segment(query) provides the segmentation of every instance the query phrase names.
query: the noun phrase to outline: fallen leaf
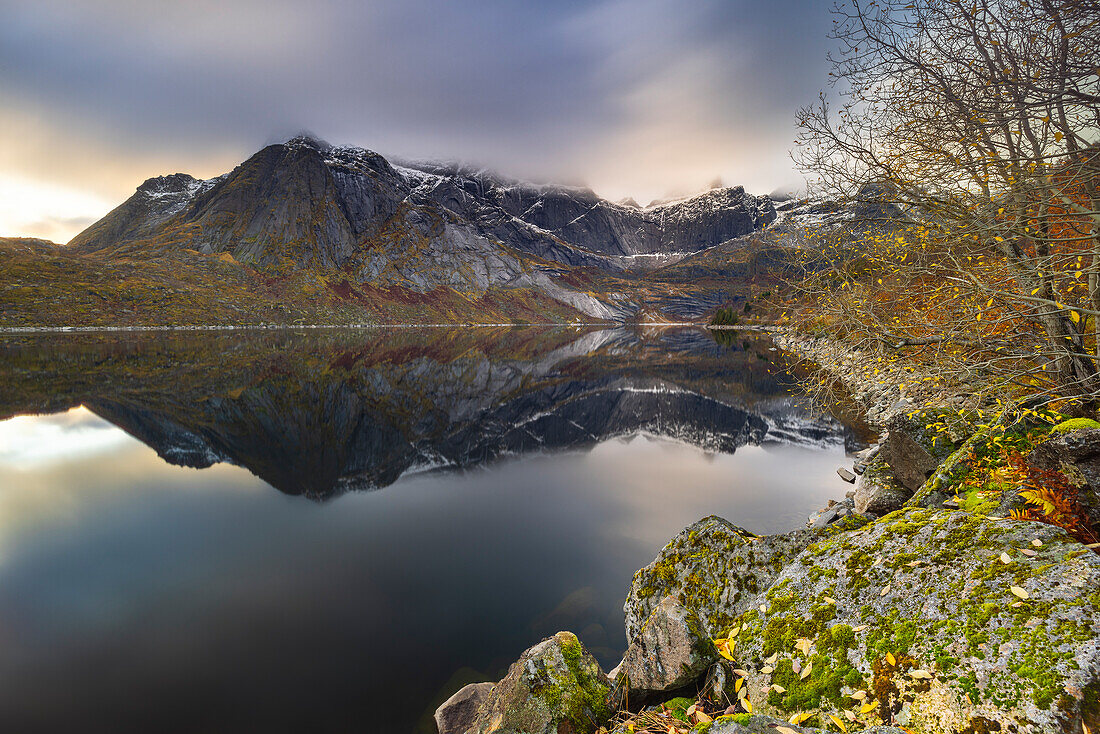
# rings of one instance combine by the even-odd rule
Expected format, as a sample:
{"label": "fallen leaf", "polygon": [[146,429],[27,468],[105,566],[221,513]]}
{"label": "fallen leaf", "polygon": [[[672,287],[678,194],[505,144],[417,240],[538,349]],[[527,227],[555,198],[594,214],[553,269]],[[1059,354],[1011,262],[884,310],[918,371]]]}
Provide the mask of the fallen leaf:
{"label": "fallen leaf", "polygon": [[892,653],[888,652],[885,657],[887,662],[890,666],[896,666],[896,659]]}
{"label": "fallen leaf", "polygon": [[792,662],[792,671],[796,674],[801,673],[801,664],[799,660],[795,659]]}
{"label": "fallen leaf", "polygon": [[752,705],[748,698],[745,698],[740,701],[746,710],[747,713],[752,713]]}
{"label": "fallen leaf", "polygon": [[762,605],[759,605],[759,611],[766,614],[767,608],[768,607],[764,604],[760,604]]}
{"label": "fallen leaf", "polygon": [[769,665],[775,665],[777,661],[778,657],[778,652],[776,652],[767,658],[766,658],[764,662]]}
{"label": "fallen leaf", "polygon": [[867,694],[865,690],[860,690],[850,695],[850,699],[851,698],[857,701],[862,701],[866,698]]}
{"label": "fallen leaf", "polygon": [[743,684],[744,680],[743,678],[737,678],[735,682],[735,693],[740,691],[741,688]]}
{"label": "fallen leaf", "polygon": [[693,704],[686,709],[685,715],[690,717],[691,715],[695,713],[698,709],[697,705],[693,703]]}
{"label": "fallen leaf", "polygon": [[1020,549],[1020,553],[1025,555],[1029,557],[1033,557],[1037,555],[1036,551],[1029,549]]}
{"label": "fallen leaf", "polygon": [[1036,539],[1031,540],[1031,545],[1037,548],[1039,548],[1043,546],[1042,540]]}
{"label": "fallen leaf", "polygon": [[865,625],[858,625],[852,628],[853,632],[859,632],[865,630],[869,626]]}
{"label": "fallen leaf", "polygon": [[1012,603],[1011,602],[1010,607],[1014,608],[1018,608],[1022,606],[1023,606],[1024,602],[1022,601],[1016,601]]}
{"label": "fallen leaf", "polygon": [[812,712],[802,712],[793,714],[788,720],[788,722],[793,724],[798,725],[812,716]]}
{"label": "fallen leaf", "polygon": [[1004,564],[1007,565],[1011,563],[1011,559],[1006,552],[1002,552],[999,557],[1000,561]]}
{"label": "fallen leaf", "polygon": [[827,604],[834,605],[836,604],[836,600],[828,596],[824,596],[824,600]]}
{"label": "fallen leaf", "polygon": [[880,593],[880,597],[883,597],[889,593],[890,589],[890,585],[888,584],[884,586]]}
{"label": "fallen leaf", "polygon": [[775,671],[773,667],[769,665],[770,666],[765,666],[760,670],[761,674],[766,675],[770,674]]}
{"label": "fallen leaf", "polygon": [[920,669],[916,670],[909,671],[910,676],[915,679],[932,679],[933,675],[928,671]]}
{"label": "fallen leaf", "polygon": [[736,706],[731,704],[724,710],[723,715],[731,715],[737,712]]}
{"label": "fallen leaf", "polygon": [[861,715],[865,714],[875,709],[877,705],[875,702],[866,702],[861,706],[860,711]]}
{"label": "fallen leaf", "polygon": [[837,717],[829,713],[829,717],[836,726],[843,732],[847,732],[847,728],[843,721]]}
{"label": "fallen leaf", "polygon": [[781,694],[786,692],[786,688],[778,684],[773,684],[772,689]]}
{"label": "fallen leaf", "polygon": [[749,677],[749,673],[746,671],[742,669],[734,669],[734,673],[744,678],[745,678]]}
{"label": "fallen leaf", "polygon": [[849,719],[849,721],[856,721],[856,716],[851,710],[846,710],[842,713],[844,713],[845,717]]}
{"label": "fallen leaf", "polygon": [[719,654],[724,658],[732,662],[734,659],[728,650],[728,646],[719,646],[718,649]]}
{"label": "fallen leaf", "polygon": [[812,668],[812,662],[807,664],[800,674],[800,679],[804,680],[806,678],[811,674]]}
{"label": "fallen leaf", "polygon": [[810,641],[808,638],[797,638],[795,645],[796,650],[800,651],[805,655],[809,655]]}
{"label": "fallen leaf", "polygon": [[1027,591],[1019,586],[1010,586],[1010,592],[1016,596],[1023,600],[1029,599],[1029,595]]}
{"label": "fallen leaf", "polygon": [[776,726],[774,730],[780,734],[798,734],[798,732],[790,727],[782,726]]}
{"label": "fallen leaf", "polygon": [[713,719],[702,711],[695,711],[695,716],[697,723],[708,723],[713,721]]}

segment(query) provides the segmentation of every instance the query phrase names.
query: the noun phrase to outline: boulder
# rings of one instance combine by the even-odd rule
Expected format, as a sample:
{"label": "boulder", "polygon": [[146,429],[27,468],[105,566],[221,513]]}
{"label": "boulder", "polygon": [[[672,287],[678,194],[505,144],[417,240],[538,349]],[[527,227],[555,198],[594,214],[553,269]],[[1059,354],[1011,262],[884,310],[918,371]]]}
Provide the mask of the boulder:
{"label": "boulder", "polygon": [[757,605],[738,616],[734,666],[748,673],[743,686],[756,714],[788,719],[793,713],[810,712],[825,726],[829,715],[844,719],[852,732],[872,725],[895,724],[921,734],[944,734],[965,731],[1067,732],[1100,731],[1100,573],[1100,557],[1050,525],[1004,519],[994,520],[964,512],[907,507],[854,531],[832,535],[806,547],[774,580]]}
{"label": "boulder", "polygon": [[470,731],[477,734],[591,734],[607,723],[613,713],[608,701],[612,686],[595,659],[571,632],[559,632],[525,651],[510,668],[506,676],[494,687],[481,707]]}
{"label": "boulder", "polygon": [[710,516],[690,525],[664,547],[653,562],[636,573],[624,607],[627,639],[637,638],[643,624],[666,596],[670,596],[695,614],[705,634],[712,639],[729,628],[739,615],[756,604],[758,595],[765,591],[785,565],[816,539],[861,524],[867,520],[854,517],[835,522],[822,529],[807,529],[761,538],[716,516]]}
{"label": "boulder", "polygon": [[666,596],[642,626],[638,634],[630,643],[619,668],[615,682],[617,688],[625,688],[629,705],[639,703],[657,693],[676,690],[694,683],[719,657],[711,638],[705,633],[694,614],[683,607],[672,596]]}
{"label": "boulder", "polygon": [[878,455],[884,460],[900,485],[913,493],[921,488],[939,465],[953,453],[964,442],[973,435],[982,418],[981,414],[942,408],[928,408],[894,415],[887,423],[888,434],[884,438]]}
{"label": "boulder", "polygon": [[494,685],[491,681],[466,685],[443,703],[434,713],[434,717],[439,734],[465,734],[474,723],[480,706],[487,700]]}
{"label": "boulder", "polygon": [[1027,457],[1028,462],[1039,469],[1062,472],[1078,491],[1077,499],[1086,512],[1093,526],[1100,523],[1100,429],[1094,428],[1080,429],[1053,433],[1051,437],[1034,448]]}
{"label": "boulder", "polygon": [[876,457],[857,481],[854,499],[854,509],[860,513],[872,513],[879,516],[887,514],[902,507],[914,493],[898,482],[882,457]]}

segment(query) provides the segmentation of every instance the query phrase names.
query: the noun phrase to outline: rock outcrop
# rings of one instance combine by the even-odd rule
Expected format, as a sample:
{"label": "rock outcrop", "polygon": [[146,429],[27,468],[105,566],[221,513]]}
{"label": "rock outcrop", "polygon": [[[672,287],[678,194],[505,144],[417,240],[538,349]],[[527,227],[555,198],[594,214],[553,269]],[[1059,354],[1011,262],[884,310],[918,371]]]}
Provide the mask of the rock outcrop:
{"label": "rock outcrop", "polygon": [[613,713],[608,698],[611,691],[611,684],[597,662],[572,633],[560,632],[525,651],[511,667],[506,677],[493,687],[487,699],[481,706],[470,734],[590,734],[607,723]]}
{"label": "rock outcrop", "polygon": [[[813,543],[793,543],[788,536],[774,536],[789,552],[775,554],[763,566],[743,548],[753,541],[731,526],[709,517],[672,541],[650,568],[671,579],[691,579],[692,591],[680,593],[688,610],[710,621],[711,629],[733,628],[729,646],[753,712],[786,719],[802,711],[822,722],[834,715],[851,729],[895,723],[922,734],[968,731],[1077,732],[1100,725],[1100,557],[1047,524],[985,518],[958,511],[905,508],[861,528],[822,535]],[[759,589],[730,595],[743,579],[754,579]],[[636,604],[637,579],[630,598]]]}
{"label": "rock outcrop", "polygon": [[666,597],[670,596],[696,615],[705,633],[714,638],[729,628],[739,616],[753,606],[759,594],[765,591],[785,566],[814,541],[866,520],[851,517],[821,529],[805,529],[761,538],[715,515],[690,525],[664,547],[653,562],[636,573],[624,607],[627,639],[634,640],[641,631],[644,623]]}

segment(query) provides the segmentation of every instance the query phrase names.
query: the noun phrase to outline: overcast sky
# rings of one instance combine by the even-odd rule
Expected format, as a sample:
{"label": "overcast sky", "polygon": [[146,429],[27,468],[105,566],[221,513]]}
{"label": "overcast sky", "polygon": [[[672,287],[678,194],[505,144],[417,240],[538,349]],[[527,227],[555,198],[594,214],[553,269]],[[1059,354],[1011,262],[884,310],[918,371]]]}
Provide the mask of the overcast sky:
{"label": "overcast sky", "polygon": [[314,0],[305,3],[286,0],[0,0],[0,235],[41,236],[63,242],[128,196],[147,177],[181,171],[205,178],[227,171],[264,145],[306,129],[331,142],[361,145],[389,156],[459,160],[485,165],[517,177],[587,184],[608,198],[635,197],[639,202],[704,189],[716,177],[759,194],[802,184],[790,161],[796,108],[811,102],[827,81],[824,58],[830,24],[827,0]]}

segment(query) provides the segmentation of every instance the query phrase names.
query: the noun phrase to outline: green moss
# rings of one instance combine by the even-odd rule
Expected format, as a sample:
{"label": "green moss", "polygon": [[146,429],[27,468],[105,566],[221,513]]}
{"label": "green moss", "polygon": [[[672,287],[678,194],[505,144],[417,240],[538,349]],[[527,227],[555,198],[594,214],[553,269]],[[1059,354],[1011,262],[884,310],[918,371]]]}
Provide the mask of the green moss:
{"label": "green moss", "polygon": [[1090,429],[1100,429],[1100,423],[1095,420],[1087,418],[1074,418],[1060,422],[1051,428],[1050,434],[1061,434],[1079,430]]}

